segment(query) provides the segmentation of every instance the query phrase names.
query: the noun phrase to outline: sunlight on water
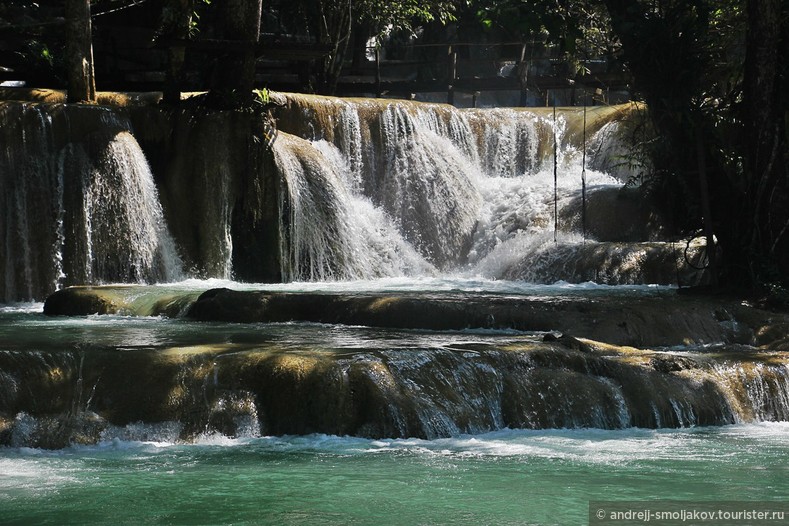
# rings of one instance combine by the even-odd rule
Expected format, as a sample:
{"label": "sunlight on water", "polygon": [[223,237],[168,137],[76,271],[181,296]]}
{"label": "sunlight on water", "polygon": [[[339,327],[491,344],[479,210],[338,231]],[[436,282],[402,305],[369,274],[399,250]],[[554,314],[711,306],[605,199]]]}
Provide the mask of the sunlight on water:
{"label": "sunlight on water", "polygon": [[155,285],[164,289],[183,290],[204,290],[224,287],[236,290],[261,290],[291,292],[335,292],[339,293],[370,292],[470,292],[512,294],[545,294],[543,295],[580,293],[621,294],[642,294],[646,295],[677,290],[672,286],[650,285],[627,285],[615,286],[589,282],[579,283],[557,282],[550,284],[529,283],[524,281],[498,280],[475,275],[449,275],[434,277],[392,277],[369,280],[328,281],[324,282],[294,282],[278,284],[266,283],[244,283],[227,280],[210,279],[206,280],[189,279],[181,282]]}
{"label": "sunlight on water", "polygon": [[782,498],[789,489],[786,467],[789,463],[789,423],[768,423],[685,430],[649,430],[607,431],[587,430],[525,431],[507,430],[481,435],[434,440],[376,440],[321,435],[232,439],[207,435],[191,446],[164,441],[127,441],[112,439],[92,447],[74,447],[54,452],[26,449],[0,449],[0,511],[9,523],[33,522],[57,515],[60,524],[147,523],[256,524],[581,524],[586,522],[587,502],[593,499],[645,499],[766,500]]}
{"label": "sunlight on water", "polygon": [[[737,360],[688,346],[596,352],[543,340],[544,332],[484,329],[446,331],[391,329],[311,323],[196,323],[180,317],[97,315],[53,319],[43,316],[41,302],[0,305],[0,440],[0,522],[7,524],[583,524],[592,499],[781,500],[789,490],[789,422],[756,422],[787,418],[789,385],[780,354],[752,358],[761,351],[741,345]],[[208,289],[443,297],[457,301],[505,297],[585,301],[654,298],[676,293],[675,287],[637,283],[676,283],[676,246],[667,242],[619,244],[586,239],[580,228],[581,176],[604,208],[615,202],[627,173],[615,173],[607,157],[619,148],[615,121],[605,122],[589,143],[604,154],[582,167],[577,137],[572,139],[573,109],[555,121],[538,112],[511,110],[457,112],[446,106],[292,96],[297,129],[280,132],[272,153],[278,171],[279,239],[285,285],[232,282],[234,178],[220,154],[202,176],[201,186],[216,189],[208,209],[197,213],[213,234],[192,241],[206,249],[193,274],[215,278],[182,280],[176,240],[171,237],[154,178],[129,124],[103,108],[96,114],[114,128],[97,160],[71,143],[55,151],[53,118],[42,109],[20,108],[28,136],[3,150],[2,164],[24,167],[10,194],[7,235],[2,299],[40,299],[65,282],[161,282],[150,286],[118,286],[111,294],[135,307],[180,298],[179,309]],[[85,211],[76,236],[68,234],[67,190],[76,193]],[[32,211],[49,210],[52,232],[35,240]],[[669,279],[642,271],[650,256],[670,271]],[[650,425],[684,425],[684,429],[584,429]],[[756,423],[701,428],[693,424],[712,421]],[[67,244],[80,242],[76,263],[65,258]],[[334,423],[343,417],[350,421],[328,431],[308,419]],[[49,189],[34,201],[28,181]],[[555,188],[552,139],[558,141]],[[513,430],[504,426],[561,428],[549,430]],[[306,414],[307,426],[287,428]],[[66,160],[79,169],[66,178]]]}

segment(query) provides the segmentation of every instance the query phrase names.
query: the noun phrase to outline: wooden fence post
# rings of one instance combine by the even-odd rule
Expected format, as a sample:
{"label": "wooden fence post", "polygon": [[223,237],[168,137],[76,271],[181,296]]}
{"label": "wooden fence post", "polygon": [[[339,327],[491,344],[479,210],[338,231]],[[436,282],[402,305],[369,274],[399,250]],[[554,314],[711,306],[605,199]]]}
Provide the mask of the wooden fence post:
{"label": "wooden fence post", "polygon": [[453,105],[455,104],[455,88],[454,84],[457,77],[457,53],[453,50],[453,46],[449,44],[448,49],[448,84],[447,88],[448,96],[448,104]]}
{"label": "wooden fence post", "polygon": [[380,63],[380,49],[376,46],[375,53],[375,61],[376,67],[375,71],[376,93],[376,97],[379,98],[382,96],[381,80]]}

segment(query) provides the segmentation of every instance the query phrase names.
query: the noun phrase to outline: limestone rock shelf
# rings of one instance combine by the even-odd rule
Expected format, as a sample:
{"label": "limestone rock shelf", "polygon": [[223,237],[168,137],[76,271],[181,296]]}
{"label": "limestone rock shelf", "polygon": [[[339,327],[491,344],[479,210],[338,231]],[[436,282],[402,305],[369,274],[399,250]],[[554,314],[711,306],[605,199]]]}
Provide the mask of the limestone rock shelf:
{"label": "limestone rock shelf", "polygon": [[71,287],[52,294],[45,303],[44,312],[49,315],[120,314],[143,316],[184,317],[198,321],[261,323],[296,321],[376,327],[433,330],[458,330],[476,328],[562,333],[617,345],[648,347],[663,347],[675,345],[736,343],[759,345],[782,340],[781,332],[769,328],[787,325],[785,316],[749,307],[739,300],[681,295],[668,288],[649,293],[635,293],[630,289],[609,289],[599,292],[516,295],[461,292],[387,293],[274,292],[261,290],[235,290],[220,288],[201,291],[181,291],[155,286],[99,286],[94,287]]}

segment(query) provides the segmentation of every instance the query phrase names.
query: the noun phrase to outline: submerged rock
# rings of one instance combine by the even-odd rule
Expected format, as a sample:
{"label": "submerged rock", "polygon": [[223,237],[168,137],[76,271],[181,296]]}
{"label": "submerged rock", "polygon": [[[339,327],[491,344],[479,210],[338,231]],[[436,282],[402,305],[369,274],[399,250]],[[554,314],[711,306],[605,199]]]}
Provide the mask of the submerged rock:
{"label": "submerged rock", "polygon": [[92,287],[72,287],[54,293],[48,297],[44,305],[44,315],[77,315],[100,314],[116,314],[119,310],[118,298],[114,297],[109,293],[110,289],[101,289],[97,291]]}

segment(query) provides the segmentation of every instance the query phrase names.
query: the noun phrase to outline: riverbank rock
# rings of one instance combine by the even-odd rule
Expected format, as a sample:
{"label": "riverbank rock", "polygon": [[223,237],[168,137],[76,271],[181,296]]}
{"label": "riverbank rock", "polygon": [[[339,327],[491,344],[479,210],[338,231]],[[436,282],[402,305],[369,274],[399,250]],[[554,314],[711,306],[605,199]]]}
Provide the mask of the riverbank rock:
{"label": "riverbank rock", "polygon": [[260,290],[211,289],[206,291],[177,290],[153,286],[108,286],[104,287],[76,287],[64,289],[50,296],[44,306],[45,315],[119,314],[143,316],[183,316],[196,321],[263,323],[295,321],[391,328],[437,330],[489,329],[510,329],[543,333],[554,332],[620,345],[647,347],[714,343],[767,344],[780,338],[780,331],[766,328],[786,320],[785,316],[749,307],[736,299],[677,294],[669,288],[645,294],[612,290],[581,294],[511,295],[461,292],[382,293],[275,292]]}

